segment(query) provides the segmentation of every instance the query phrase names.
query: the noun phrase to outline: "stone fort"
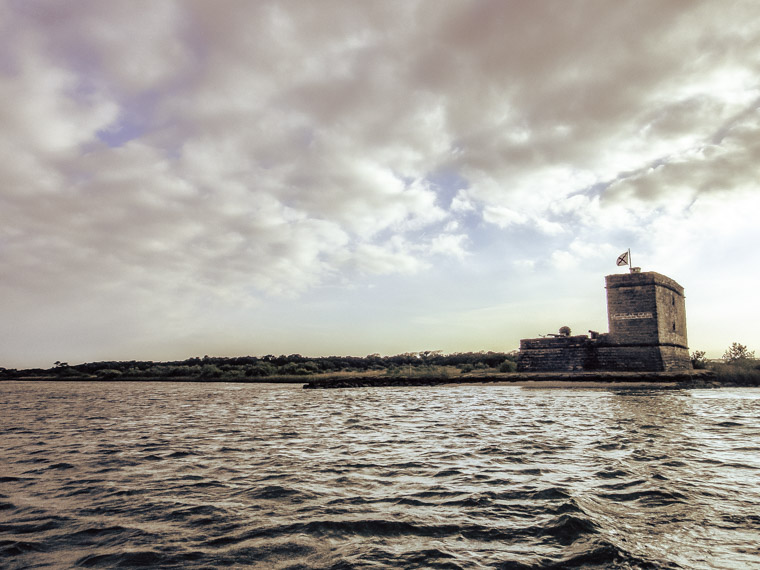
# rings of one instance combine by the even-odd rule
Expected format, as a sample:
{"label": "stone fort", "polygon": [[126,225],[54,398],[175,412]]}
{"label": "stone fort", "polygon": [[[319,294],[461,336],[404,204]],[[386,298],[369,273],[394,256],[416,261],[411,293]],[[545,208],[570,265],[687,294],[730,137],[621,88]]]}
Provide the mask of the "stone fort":
{"label": "stone fort", "polygon": [[517,371],[528,372],[588,371],[632,371],[637,372],[691,370],[687,340],[684,290],[676,281],[656,272],[641,272],[635,267],[630,273],[605,276],[606,286],[609,334],[590,331],[590,335],[572,336],[568,333],[521,340]]}

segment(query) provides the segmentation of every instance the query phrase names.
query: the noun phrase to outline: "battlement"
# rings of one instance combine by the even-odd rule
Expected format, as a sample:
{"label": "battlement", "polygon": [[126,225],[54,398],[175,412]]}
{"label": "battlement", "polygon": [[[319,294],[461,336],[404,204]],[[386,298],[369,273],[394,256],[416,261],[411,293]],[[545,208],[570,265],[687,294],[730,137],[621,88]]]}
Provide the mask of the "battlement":
{"label": "battlement", "polygon": [[656,272],[637,272],[639,273],[608,274],[605,278],[607,288],[631,287],[635,286],[656,285],[668,288],[682,296],[684,293],[684,288],[674,280],[666,276]]}

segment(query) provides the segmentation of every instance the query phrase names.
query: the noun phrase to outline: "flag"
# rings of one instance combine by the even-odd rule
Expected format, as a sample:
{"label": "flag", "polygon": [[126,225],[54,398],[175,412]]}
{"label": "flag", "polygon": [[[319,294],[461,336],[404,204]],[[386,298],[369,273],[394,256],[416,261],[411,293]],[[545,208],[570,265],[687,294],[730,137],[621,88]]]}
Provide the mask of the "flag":
{"label": "flag", "polygon": [[617,257],[617,263],[616,261],[617,266],[629,265],[629,252],[627,251]]}

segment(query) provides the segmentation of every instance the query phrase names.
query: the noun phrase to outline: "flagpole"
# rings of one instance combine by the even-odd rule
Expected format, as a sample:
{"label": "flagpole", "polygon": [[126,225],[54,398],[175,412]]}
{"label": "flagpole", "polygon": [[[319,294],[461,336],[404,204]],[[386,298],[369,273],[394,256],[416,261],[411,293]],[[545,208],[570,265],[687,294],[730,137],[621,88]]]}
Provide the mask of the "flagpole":
{"label": "flagpole", "polygon": [[631,251],[629,247],[628,250],[629,273],[633,273],[633,265],[631,255]]}

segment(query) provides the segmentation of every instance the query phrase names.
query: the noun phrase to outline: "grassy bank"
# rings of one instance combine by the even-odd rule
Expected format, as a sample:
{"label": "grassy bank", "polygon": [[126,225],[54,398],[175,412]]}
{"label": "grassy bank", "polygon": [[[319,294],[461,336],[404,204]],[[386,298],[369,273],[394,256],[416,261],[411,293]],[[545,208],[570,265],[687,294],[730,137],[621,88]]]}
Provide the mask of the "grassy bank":
{"label": "grassy bank", "polygon": [[[282,356],[218,358],[214,357],[195,358],[174,362],[130,361],[126,362],[99,362],[74,365],[58,362],[49,369],[16,370],[0,368],[0,380],[51,381],[147,381],[273,383],[307,383],[313,380],[350,378],[359,379],[406,379],[433,380],[483,378],[502,378],[506,381],[515,381],[516,357],[515,353],[496,353],[490,352],[443,354],[435,350],[387,357],[372,355],[365,357],[325,357],[309,358],[298,355]],[[697,366],[713,373],[713,380],[724,386],[760,386],[760,362],[752,357],[728,362],[697,361]]]}
{"label": "grassy bank", "polygon": [[[150,382],[160,381],[179,382],[293,383],[304,383],[313,378],[327,379],[356,378],[446,378],[467,375],[509,373],[517,367],[505,354],[497,357],[492,353],[471,353],[467,355],[446,356],[434,355],[443,364],[435,364],[422,358],[405,355],[401,358],[395,357],[338,358],[308,359],[299,356],[300,361],[294,361],[293,357],[265,360],[246,357],[235,359],[218,359],[206,358],[197,362],[119,362],[89,363],[71,366],[61,363],[50,369],[9,370],[0,369],[0,380],[49,381],[75,381]],[[455,364],[444,363],[448,360],[466,360]]]}
{"label": "grassy bank", "polygon": [[729,363],[710,362],[706,364],[706,369],[711,370],[715,375],[716,381],[725,386],[743,386],[760,387],[760,363],[754,359],[747,359],[747,360]]}

